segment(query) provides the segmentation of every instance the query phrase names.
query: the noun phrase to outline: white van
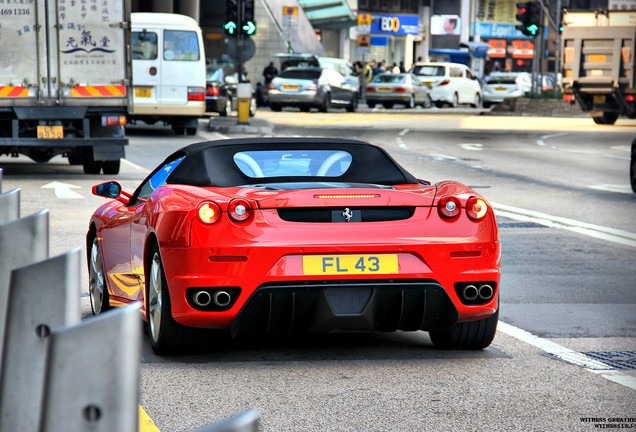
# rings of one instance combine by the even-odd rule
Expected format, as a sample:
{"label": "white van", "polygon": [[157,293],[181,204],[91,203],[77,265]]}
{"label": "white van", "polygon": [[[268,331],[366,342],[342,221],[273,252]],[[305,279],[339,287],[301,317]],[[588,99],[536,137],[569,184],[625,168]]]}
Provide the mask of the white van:
{"label": "white van", "polygon": [[130,122],[143,121],[150,124],[160,121],[171,125],[176,134],[187,132],[189,136],[196,134],[199,118],[205,114],[206,67],[204,49],[201,30],[196,21],[184,15],[163,13],[131,13],[132,36],[133,102],[133,107],[129,115]]}

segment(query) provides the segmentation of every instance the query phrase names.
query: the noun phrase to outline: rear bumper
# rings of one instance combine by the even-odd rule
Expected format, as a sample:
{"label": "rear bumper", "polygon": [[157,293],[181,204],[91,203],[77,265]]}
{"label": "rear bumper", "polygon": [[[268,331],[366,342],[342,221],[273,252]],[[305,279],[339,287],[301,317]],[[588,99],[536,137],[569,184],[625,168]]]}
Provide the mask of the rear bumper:
{"label": "rear bumper", "polygon": [[367,94],[366,98],[367,102],[378,103],[386,102],[403,103],[408,103],[410,99],[411,95],[409,94],[387,94],[375,93],[371,95]]}
{"label": "rear bumper", "polygon": [[269,103],[291,106],[310,105],[320,105],[323,100],[323,95],[319,92],[314,91],[310,92],[285,93],[277,91],[269,91]]}

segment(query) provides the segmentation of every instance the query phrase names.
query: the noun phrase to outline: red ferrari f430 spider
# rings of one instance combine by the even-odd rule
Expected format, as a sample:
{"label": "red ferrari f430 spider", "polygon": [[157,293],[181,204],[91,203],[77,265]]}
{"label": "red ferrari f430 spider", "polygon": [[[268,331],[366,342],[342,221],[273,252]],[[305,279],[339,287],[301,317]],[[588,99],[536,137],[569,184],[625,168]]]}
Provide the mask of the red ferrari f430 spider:
{"label": "red ferrari f430 spider", "polygon": [[488,202],[471,188],[451,180],[433,184],[413,177],[381,148],[355,140],[307,138],[224,139],[190,145],[173,153],[148,176],[131,195],[113,181],[94,186],[93,193],[111,199],[91,216],[87,238],[91,307],[96,314],[115,306],[141,301],[152,348],[159,354],[175,353],[196,342],[197,329],[227,329],[232,336],[307,332],[427,330],[435,346],[453,349],[481,349],[487,347],[495,337],[498,315],[501,247],[494,213]]}

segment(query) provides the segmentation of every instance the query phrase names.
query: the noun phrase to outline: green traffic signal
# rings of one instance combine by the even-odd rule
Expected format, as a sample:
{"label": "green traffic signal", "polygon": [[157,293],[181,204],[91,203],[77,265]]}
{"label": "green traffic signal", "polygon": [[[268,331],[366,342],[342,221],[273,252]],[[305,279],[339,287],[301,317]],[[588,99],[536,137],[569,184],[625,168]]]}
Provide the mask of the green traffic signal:
{"label": "green traffic signal", "polygon": [[224,28],[227,34],[232,35],[236,32],[237,25],[235,22],[231,21],[225,23]]}
{"label": "green traffic signal", "polygon": [[529,33],[533,36],[535,36],[537,33],[539,29],[536,24],[533,24],[526,28]]}
{"label": "green traffic signal", "polygon": [[250,21],[247,21],[242,27],[243,32],[247,35],[250,36],[254,34],[256,30],[256,26],[254,22]]}

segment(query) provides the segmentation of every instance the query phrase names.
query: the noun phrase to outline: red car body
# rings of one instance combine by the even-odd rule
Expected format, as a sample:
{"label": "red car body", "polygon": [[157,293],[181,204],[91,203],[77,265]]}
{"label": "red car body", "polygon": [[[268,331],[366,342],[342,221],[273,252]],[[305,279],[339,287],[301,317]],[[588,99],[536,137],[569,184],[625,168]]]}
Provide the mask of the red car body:
{"label": "red car body", "polygon": [[[394,164],[407,177],[407,184],[376,184],[350,181],[335,184],[336,177],[312,178],[258,178],[258,183],[209,185],[185,184],[178,178],[153,189],[146,199],[138,199],[140,193],[121,195],[114,182],[96,186],[98,195],[117,197],[100,207],[91,218],[87,239],[92,285],[99,272],[91,269],[91,262],[100,257],[105,288],[102,299],[91,297],[94,311],[141,300],[145,318],[149,320],[149,279],[153,269],[161,269],[167,285],[160,300],[170,302],[160,318],[175,328],[231,329],[233,335],[311,331],[363,331],[428,330],[438,346],[454,348],[483,348],[491,342],[496,328],[501,250],[494,212],[478,193],[457,182],[445,181],[432,185],[412,178],[380,148],[364,143],[346,140],[274,139],[229,140],[200,144],[184,157],[179,151],[165,161],[207,159],[208,169],[216,163],[231,164],[245,148],[260,156],[259,149],[334,149],[339,152],[354,148],[351,168],[364,169],[355,158],[371,150]],[[235,155],[225,162],[200,154],[209,148]],[[461,344],[461,334],[484,327],[488,333]],[[294,169],[305,161],[298,155],[298,160],[281,158]],[[248,209],[247,220],[236,220],[238,209]],[[159,352],[169,352],[157,340],[152,346]],[[152,268],[151,250],[161,261]],[[211,223],[198,212],[218,218]],[[102,253],[91,255],[94,246]],[[198,178],[190,183],[206,183]],[[105,187],[116,189],[104,194]]]}

